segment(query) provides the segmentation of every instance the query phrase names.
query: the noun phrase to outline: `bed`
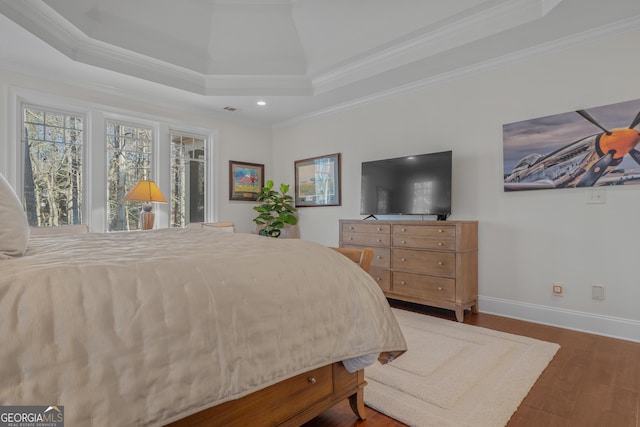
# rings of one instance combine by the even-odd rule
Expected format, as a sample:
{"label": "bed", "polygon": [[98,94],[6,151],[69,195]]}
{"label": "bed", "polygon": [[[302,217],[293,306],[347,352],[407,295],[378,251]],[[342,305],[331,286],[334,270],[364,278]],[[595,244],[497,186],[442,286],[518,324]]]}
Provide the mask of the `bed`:
{"label": "bed", "polygon": [[44,235],[28,237],[23,256],[5,255],[0,264],[0,405],[62,405],[68,426],[186,425],[299,425],[344,398],[349,398],[356,413],[362,417],[363,367],[375,360],[385,363],[406,351],[406,343],[383,294],[371,277],[346,257],[323,246],[303,240],[283,240],[238,233],[222,233],[200,229],[164,230],[126,233],[90,233],[55,236]]}

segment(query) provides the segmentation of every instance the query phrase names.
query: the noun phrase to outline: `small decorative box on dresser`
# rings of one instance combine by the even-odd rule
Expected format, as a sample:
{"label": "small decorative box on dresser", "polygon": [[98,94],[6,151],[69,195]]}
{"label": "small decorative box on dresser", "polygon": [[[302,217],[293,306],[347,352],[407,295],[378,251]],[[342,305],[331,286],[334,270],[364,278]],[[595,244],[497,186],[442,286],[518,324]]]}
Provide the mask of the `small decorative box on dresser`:
{"label": "small decorative box on dresser", "polygon": [[386,297],[454,310],[458,321],[464,321],[464,310],[469,309],[477,313],[478,275],[478,221],[423,221],[405,220],[401,221],[379,220],[340,220],[340,246],[350,248],[370,247],[375,251],[369,274],[378,282]]}

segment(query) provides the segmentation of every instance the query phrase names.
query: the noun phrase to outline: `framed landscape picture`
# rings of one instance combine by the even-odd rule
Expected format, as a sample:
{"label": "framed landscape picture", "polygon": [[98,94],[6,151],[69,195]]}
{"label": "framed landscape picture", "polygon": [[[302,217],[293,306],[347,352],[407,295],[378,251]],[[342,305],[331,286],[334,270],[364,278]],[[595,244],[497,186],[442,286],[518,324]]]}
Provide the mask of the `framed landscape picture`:
{"label": "framed landscape picture", "polygon": [[325,206],[341,206],[341,174],[340,163],[341,157],[340,153],[333,154],[295,161],[295,207],[302,207]]}
{"label": "framed landscape picture", "polygon": [[264,185],[264,164],[249,163],[230,160],[229,163],[229,200],[250,201],[256,201],[259,194]]}

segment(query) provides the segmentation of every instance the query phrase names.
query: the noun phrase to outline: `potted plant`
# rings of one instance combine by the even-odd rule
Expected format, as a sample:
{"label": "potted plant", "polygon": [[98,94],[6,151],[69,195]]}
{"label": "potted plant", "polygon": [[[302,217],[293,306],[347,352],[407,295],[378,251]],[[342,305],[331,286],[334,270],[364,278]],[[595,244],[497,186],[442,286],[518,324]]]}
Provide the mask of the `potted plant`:
{"label": "potted plant", "polygon": [[276,238],[280,236],[282,231],[286,224],[293,225],[297,224],[297,219],[295,215],[296,209],[292,204],[294,198],[287,194],[289,190],[289,185],[281,184],[279,192],[273,189],[274,185],[273,180],[268,180],[258,196],[257,201],[262,203],[252,208],[260,214],[252,220],[261,227],[257,234]]}

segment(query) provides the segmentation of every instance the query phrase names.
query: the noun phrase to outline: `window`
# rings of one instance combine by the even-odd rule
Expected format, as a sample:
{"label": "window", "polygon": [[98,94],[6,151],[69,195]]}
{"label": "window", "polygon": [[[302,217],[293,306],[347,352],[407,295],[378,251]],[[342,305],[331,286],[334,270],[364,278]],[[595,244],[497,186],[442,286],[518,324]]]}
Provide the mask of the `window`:
{"label": "window", "polygon": [[205,222],[205,173],[206,169],[205,152],[206,138],[188,135],[172,134],[170,138],[171,150],[171,193],[170,197],[171,209],[171,227],[183,227],[192,222]]}
{"label": "window", "polygon": [[17,88],[10,88],[8,92],[12,107],[8,109],[9,122],[16,124],[8,131],[14,144],[0,144],[0,159],[8,168],[8,177],[20,196],[30,225],[39,227],[85,224],[94,232],[137,230],[141,228],[142,202],[124,201],[124,196],[140,179],[152,179],[158,183],[168,203],[154,206],[156,227],[183,227],[189,223],[215,220],[214,191],[215,167],[212,163],[216,137],[214,130],[191,126],[189,122],[176,121],[170,124],[161,118],[125,110],[113,110],[106,106],[77,101],[50,95],[39,95]]}
{"label": "window", "polygon": [[23,191],[23,204],[30,226],[56,226],[74,224],[80,224],[82,220],[83,184],[82,168],[84,135],[83,130],[84,116],[46,109],[24,106],[23,113],[24,182]]}
{"label": "window", "polygon": [[142,179],[150,179],[152,159],[152,149],[153,133],[151,128],[107,120],[105,124],[107,157],[107,211],[108,231],[131,230],[140,229],[140,204],[124,201],[124,194]]}

